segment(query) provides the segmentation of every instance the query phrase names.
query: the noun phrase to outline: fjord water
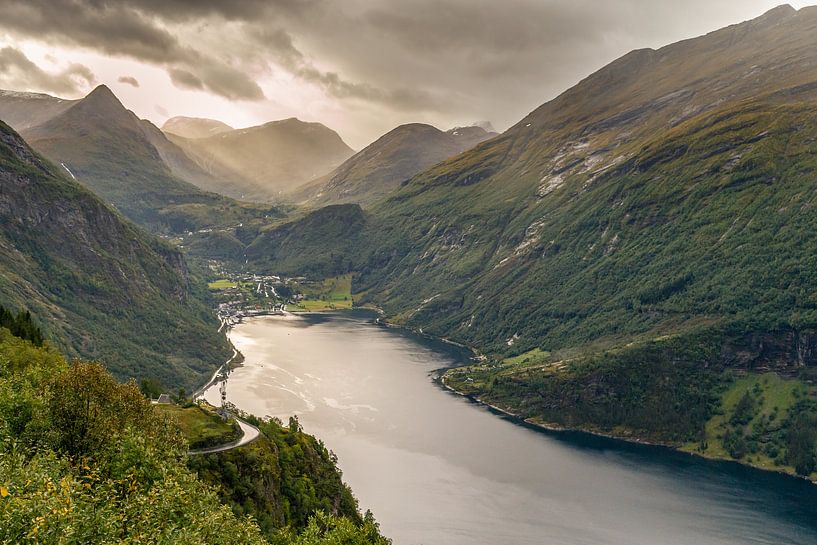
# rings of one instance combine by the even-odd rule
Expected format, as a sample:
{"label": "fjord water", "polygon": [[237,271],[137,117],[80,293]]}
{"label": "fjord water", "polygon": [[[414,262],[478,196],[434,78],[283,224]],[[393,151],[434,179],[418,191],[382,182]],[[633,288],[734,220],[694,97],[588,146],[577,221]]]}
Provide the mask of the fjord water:
{"label": "fjord water", "polygon": [[[348,313],[257,318],[233,328],[230,337],[247,361],[228,378],[228,398],[240,408],[260,416],[276,416],[285,421],[295,413],[306,431],[323,440],[338,456],[341,469],[364,509],[371,509],[395,545],[535,544],[598,545],[688,545],[817,544],[817,485],[724,463],[710,462],[661,448],[630,444],[576,433],[547,433],[514,423],[433,384],[433,372],[464,357],[445,345],[374,324],[370,313]],[[212,403],[219,401],[216,387],[205,394]]]}

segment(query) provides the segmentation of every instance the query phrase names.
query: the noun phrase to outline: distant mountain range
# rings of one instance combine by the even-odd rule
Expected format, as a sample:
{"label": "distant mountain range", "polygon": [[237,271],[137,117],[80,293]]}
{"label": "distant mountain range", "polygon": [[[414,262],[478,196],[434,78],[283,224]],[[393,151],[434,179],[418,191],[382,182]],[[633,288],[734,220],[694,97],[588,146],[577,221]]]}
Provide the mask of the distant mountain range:
{"label": "distant mountain range", "polygon": [[134,221],[157,231],[176,231],[193,230],[219,222],[237,223],[273,213],[269,208],[245,206],[225,197],[204,191],[193,183],[203,186],[219,184],[149,122],[139,119],[124,107],[105,85],[98,87],[82,100],[70,101],[39,94],[0,92],[0,120],[6,120],[19,130],[29,144]]}
{"label": "distant mountain range", "polygon": [[0,116],[21,133],[31,145],[135,221],[156,231],[178,232],[209,227],[216,218],[222,223],[235,224],[278,213],[269,208],[246,206],[231,200],[266,202],[308,201],[309,206],[351,202],[368,206],[389,194],[408,178],[497,134],[478,127],[462,127],[443,132],[429,125],[409,124],[392,130],[357,154],[332,130],[319,123],[308,123],[292,118],[238,130],[214,119],[175,117],[168,120],[161,130],[127,110],[104,84],[81,100],[66,100],[44,94],[0,91]]}
{"label": "distant mountain range", "polygon": [[218,134],[235,130],[225,123],[212,119],[196,118],[180,116],[176,116],[167,120],[162,126],[162,131],[166,133],[186,138],[204,138]]}
{"label": "distant mountain range", "polygon": [[[244,200],[265,201],[280,200],[283,194],[297,189],[308,181],[333,169],[354,153],[343,141],[336,132],[319,123],[307,123],[294,118],[270,122],[259,126],[242,129],[224,130],[224,126],[213,120],[193,119],[169,121],[163,128],[170,140],[176,144],[207,173],[219,181],[204,188]],[[215,133],[209,136],[194,136],[213,131],[215,127]]]}
{"label": "distant mountain range", "polygon": [[354,203],[368,206],[380,200],[398,188],[401,182],[438,163],[473,147],[481,142],[498,135],[479,127],[459,127],[444,132],[430,125],[416,123],[398,126],[347,160],[332,172],[308,183],[296,192],[296,200],[302,200],[311,206],[346,203]]}
{"label": "distant mountain range", "polygon": [[151,378],[173,386],[197,384],[230,354],[225,337],[215,332],[218,326],[210,310],[193,295],[193,282],[181,252],[132,225],[71,177],[62,166],[53,165],[39,156],[8,126],[0,122],[0,303],[9,308],[27,308],[45,330],[46,336],[68,355],[103,360],[118,378]]}

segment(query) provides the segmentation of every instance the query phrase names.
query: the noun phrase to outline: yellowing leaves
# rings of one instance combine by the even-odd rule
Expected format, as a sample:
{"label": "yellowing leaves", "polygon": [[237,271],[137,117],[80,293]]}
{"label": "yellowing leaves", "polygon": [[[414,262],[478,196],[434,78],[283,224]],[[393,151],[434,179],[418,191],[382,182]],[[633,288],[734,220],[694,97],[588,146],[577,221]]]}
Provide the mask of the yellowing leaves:
{"label": "yellowing leaves", "polygon": [[6,498],[7,497],[10,495],[8,488],[5,486],[0,486],[0,497]]}

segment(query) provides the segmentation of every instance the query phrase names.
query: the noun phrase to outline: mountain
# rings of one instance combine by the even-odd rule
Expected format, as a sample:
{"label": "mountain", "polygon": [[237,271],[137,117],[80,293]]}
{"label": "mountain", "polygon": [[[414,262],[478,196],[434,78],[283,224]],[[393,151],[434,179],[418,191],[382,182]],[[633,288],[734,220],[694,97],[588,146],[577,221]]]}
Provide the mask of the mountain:
{"label": "mountain", "polygon": [[481,142],[497,135],[478,127],[460,127],[444,132],[430,125],[415,123],[400,126],[389,132],[347,160],[332,172],[311,182],[299,190],[297,194],[311,206],[344,203],[355,203],[369,206],[394,191],[401,183],[418,173],[446,159],[473,147]]}
{"label": "mountain", "polygon": [[68,355],[103,360],[118,378],[155,378],[169,386],[197,384],[229,355],[228,345],[208,308],[193,295],[193,280],[180,252],[129,223],[61,169],[40,157],[8,126],[0,123],[0,304],[8,308],[24,308],[30,311],[50,339]]}
{"label": "mountain", "polygon": [[42,123],[63,112],[74,105],[77,101],[58,98],[45,94],[0,90],[0,118],[19,132]]}
{"label": "mountain", "polygon": [[[217,193],[224,184],[224,180],[209,173],[203,169],[194,161],[178,146],[169,140],[163,132],[149,121],[145,120],[140,120],[142,130],[149,143],[155,148],[164,164],[175,177],[191,184],[202,190]],[[214,199],[224,201],[228,199]]]}
{"label": "mountain", "polygon": [[[747,443],[749,428],[719,429],[711,420],[719,408],[732,410],[720,396],[740,374],[770,371],[807,382],[817,376],[817,277],[813,256],[817,254],[816,176],[817,100],[817,9],[781,6],[756,19],[656,50],[644,49],[627,54],[540,107],[503,134],[419,174],[368,211],[357,248],[331,260],[348,264],[363,302],[379,305],[393,321],[479,348],[490,360],[450,379],[462,391],[542,424],[575,427],[679,445],[710,455],[720,455],[723,436]],[[782,428],[756,420],[769,445],[807,409],[789,398]],[[771,450],[762,451],[771,466],[789,464]],[[282,269],[297,262],[283,253]],[[326,251],[326,241],[319,242],[315,257]],[[310,260],[302,246],[298,260]]]}
{"label": "mountain", "polygon": [[[397,313],[436,295],[435,303],[414,314],[412,320],[472,343],[507,353],[507,340],[518,335],[510,351],[582,344],[610,334],[645,332],[681,317],[674,312],[643,313],[631,301],[653,286],[662,301],[672,295],[714,288],[713,278],[741,260],[737,247],[750,242],[760,255],[769,249],[760,238],[744,241],[735,235],[748,225],[751,233],[777,216],[751,218],[750,212],[763,215],[759,196],[770,190],[775,201],[808,190],[808,176],[799,174],[790,185],[779,180],[797,153],[806,153],[787,135],[812,129],[805,112],[817,97],[817,10],[782,7],[751,21],[657,50],[639,50],[624,56],[538,109],[498,137],[422,173],[403,185],[392,198],[373,208],[375,254],[386,262],[363,280],[365,289],[389,295],[379,301]],[[720,301],[712,308],[702,302],[713,299],[711,293],[680,316],[727,314],[750,308],[747,301]],[[756,236],[780,236],[770,224]],[[779,254],[798,257],[801,243]],[[731,285],[743,275],[730,274],[723,285]],[[775,155],[777,146],[785,146],[786,153]],[[734,287],[745,293],[751,283]]]}
{"label": "mountain", "polygon": [[234,130],[229,125],[217,120],[202,118],[194,118],[181,116],[177,116],[167,120],[160,129],[164,132],[187,138],[203,138]]}
{"label": "mountain", "polygon": [[354,151],[345,144],[336,132],[319,123],[308,123],[291,118],[244,129],[238,129],[203,138],[185,138],[169,134],[170,140],[177,144],[202,168],[209,173],[224,180],[220,193],[247,200],[266,201],[280,197],[282,193],[294,190],[316,177],[330,171],[352,155]]}
{"label": "mountain", "polygon": [[46,95],[23,93],[7,93],[0,98],[0,111],[33,147],[134,221],[153,230],[176,232],[194,230],[217,223],[239,223],[276,212],[267,207],[246,206],[219,195],[204,191],[190,182],[212,186],[219,185],[155,127],[127,110],[107,87],[102,84],[80,101],[67,101]]}
{"label": "mountain", "polygon": [[349,256],[354,253],[356,248],[365,245],[365,241],[360,240],[368,221],[366,215],[358,204],[341,204],[328,206],[308,213],[302,217],[272,227],[259,234],[251,244],[245,249],[242,257],[253,262],[254,266],[274,270],[279,273],[289,274],[295,276],[304,274],[321,277],[328,277],[348,271],[352,262]]}
{"label": "mountain", "polygon": [[468,126],[473,126],[481,128],[487,132],[494,133],[499,133],[494,127],[490,121],[485,120],[481,121],[477,121]]}

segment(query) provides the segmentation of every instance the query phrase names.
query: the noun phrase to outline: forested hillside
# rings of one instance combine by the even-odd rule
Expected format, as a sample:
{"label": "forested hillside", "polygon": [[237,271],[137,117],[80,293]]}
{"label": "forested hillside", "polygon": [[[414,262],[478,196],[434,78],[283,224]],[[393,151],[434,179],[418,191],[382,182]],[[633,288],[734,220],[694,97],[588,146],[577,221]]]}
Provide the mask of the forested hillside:
{"label": "forested hillside", "polygon": [[29,310],[39,323],[44,336],[71,356],[103,360],[118,378],[152,378],[173,386],[197,384],[231,354],[224,336],[215,332],[219,326],[202,297],[180,251],[138,229],[58,168],[36,155],[9,126],[0,125],[0,305]]}
{"label": "forested hillside", "polygon": [[[159,414],[133,383],[119,384],[98,364],[79,361],[69,364],[51,347],[40,348],[0,327],[0,541],[5,543],[58,544],[72,543],[241,544],[387,544],[370,517],[364,522],[348,489],[343,486],[330,454],[314,439],[295,429],[285,429],[274,423],[264,424],[265,440],[246,453],[237,451],[222,459],[216,454],[199,460],[200,479],[187,466],[187,444],[175,421]],[[232,496],[219,502],[223,490],[232,490]],[[331,494],[342,494],[343,501],[336,505]],[[271,494],[270,485],[281,492]],[[239,504],[234,498],[248,498]],[[267,501],[258,501],[258,493]]]}

